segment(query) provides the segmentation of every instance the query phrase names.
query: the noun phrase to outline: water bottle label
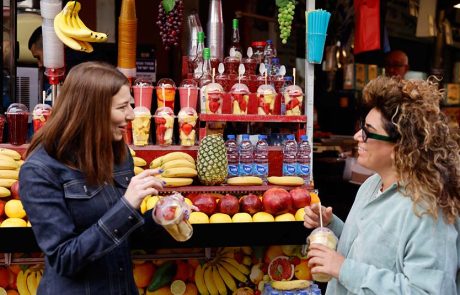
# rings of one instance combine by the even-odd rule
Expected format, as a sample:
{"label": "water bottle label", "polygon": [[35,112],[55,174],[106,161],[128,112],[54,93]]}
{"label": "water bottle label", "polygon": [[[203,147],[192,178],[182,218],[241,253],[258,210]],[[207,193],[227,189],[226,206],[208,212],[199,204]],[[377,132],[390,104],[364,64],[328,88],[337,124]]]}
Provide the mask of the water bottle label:
{"label": "water bottle label", "polygon": [[238,165],[228,165],[228,176],[231,177],[238,176]]}
{"label": "water bottle label", "polygon": [[299,175],[306,176],[310,174],[310,165],[306,164],[299,164],[298,166],[299,170],[298,173]]}
{"label": "water bottle label", "polygon": [[286,176],[294,176],[296,173],[296,165],[294,164],[283,164],[283,175]]}
{"label": "water bottle label", "polygon": [[264,176],[268,175],[268,165],[266,164],[255,164],[255,175],[258,176]]}
{"label": "water bottle label", "polygon": [[242,176],[248,176],[252,175],[252,171],[253,169],[252,165],[248,164],[240,164],[239,174]]}

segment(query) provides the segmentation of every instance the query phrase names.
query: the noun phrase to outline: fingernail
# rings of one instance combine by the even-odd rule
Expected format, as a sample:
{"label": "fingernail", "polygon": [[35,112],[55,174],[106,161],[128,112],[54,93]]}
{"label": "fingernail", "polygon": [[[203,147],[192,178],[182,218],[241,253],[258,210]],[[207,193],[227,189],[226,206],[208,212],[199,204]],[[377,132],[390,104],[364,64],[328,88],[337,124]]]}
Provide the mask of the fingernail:
{"label": "fingernail", "polygon": [[161,184],[166,185],[166,182],[164,181],[161,182],[163,183]]}
{"label": "fingernail", "polygon": [[165,171],[162,169],[157,170],[160,172],[158,173],[161,173]]}

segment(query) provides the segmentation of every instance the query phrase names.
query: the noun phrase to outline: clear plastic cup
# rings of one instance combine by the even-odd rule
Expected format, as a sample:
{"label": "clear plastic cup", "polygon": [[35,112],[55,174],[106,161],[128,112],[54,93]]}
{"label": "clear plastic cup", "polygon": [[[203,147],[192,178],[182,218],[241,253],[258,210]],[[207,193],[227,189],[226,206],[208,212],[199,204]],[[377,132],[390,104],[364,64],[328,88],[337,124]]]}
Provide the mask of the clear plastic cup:
{"label": "clear plastic cup", "polygon": [[135,108],[141,106],[146,107],[150,112],[151,108],[152,99],[153,91],[154,87],[150,81],[144,78],[140,78],[135,80],[133,87],[132,85],[133,92]]}
{"label": "clear plastic cup", "polygon": [[256,73],[256,72],[257,65],[258,63],[256,59],[251,57],[252,58],[247,57],[249,58],[244,58],[242,61],[244,65],[245,69],[245,74],[250,75],[252,75]]}
{"label": "clear plastic cup", "polygon": [[238,68],[240,63],[240,59],[237,57],[233,56],[229,56],[224,59],[224,61],[225,69],[227,74],[238,74]]}
{"label": "clear plastic cup", "polygon": [[8,108],[6,114],[8,124],[9,128],[9,140],[12,145],[21,145],[26,143],[28,131],[28,119],[30,114],[28,108],[24,104],[18,103],[12,103]]}
{"label": "clear plastic cup", "polygon": [[188,107],[186,107],[181,109],[178,115],[179,131],[180,145],[185,146],[194,146],[196,139],[196,125],[198,116],[195,109]]}
{"label": "clear plastic cup", "polygon": [[232,84],[230,84],[229,76],[226,74],[220,74],[215,77],[215,82],[221,85],[223,88],[225,92],[229,92]]}
{"label": "clear plastic cup", "polygon": [[270,85],[271,83],[274,87],[276,92],[279,93],[280,93],[282,88],[283,88],[284,84],[285,84],[284,77],[280,75],[276,75],[278,76],[271,76],[269,80],[270,80]]}
{"label": "clear plastic cup", "polygon": [[32,117],[34,132],[37,132],[40,128],[44,126],[52,112],[52,108],[50,105],[46,104],[37,104],[34,108],[33,113],[33,117]]}
{"label": "clear plastic cup", "polygon": [[168,107],[162,107],[157,109],[154,117],[156,126],[156,144],[164,146],[168,146],[172,144],[173,131],[174,125],[174,113],[172,109]]}
{"label": "clear plastic cup", "polygon": [[158,224],[164,227],[167,232],[177,241],[181,242],[189,240],[193,234],[193,228],[188,219],[191,212],[191,208],[185,201],[182,195],[177,193],[172,195],[163,197],[159,199],[152,211],[152,219]]}
{"label": "clear plastic cup", "polygon": [[148,145],[149,136],[150,132],[151,114],[149,110],[145,107],[134,107],[134,119],[132,122],[132,126],[133,144],[136,146],[143,146]]}
{"label": "clear plastic cup", "polygon": [[172,109],[174,109],[175,94],[176,90],[176,86],[173,80],[168,78],[163,78],[158,81],[156,89],[157,99],[157,104],[159,108],[162,107],[168,107]]}
{"label": "clear plastic cup", "polygon": [[249,89],[245,84],[239,83],[235,83],[232,87],[230,91],[232,102],[232,113],[236,115],[247,114],[248,105],[249,99]]}
{"label": "clear plastic cup", "polygon": [[304,97],[302,89],[299,86],[295,85],[291,85],[287,87],[286,87],[283,94],[286,108],[286,115],[301,115],[302,113],[303,97]]}
{"label": "clear plastic cup", "polygon": [[259,86],[257,90],[258,106],[258,114],[261,115],[269,115],[273,114],[276,96],[276,92],[272,85],[265,84],[260,86]]}
{"label": "clear plastic cup", "polygon": [[[318,227],[310,233],[310,234],[307,238],[307,248],[311,244],[320,244],[325,246],[333,250],[336,250],[338,240],[334,233],[330,229],[323,227]],[[318,282],[328,282],[332,277],[329,275],[321,273],[312,274],[313,279]]]}
{"label": "clear plastic cup", "polygon": [[220,84],[216,83],[211,83],[206,86],[205,90],[206,106],[206,114],[220,114],[222,113],[222,109],[223,97],[224,92],[223,88]]}
{"label": "clear plastic cup", "polygon": [[189,107],[196,108],[197,104],[198,96],[198,87],[196,82],[192,79],[186,79],[181,82],[179,89],[180,103],[181,109],[185,107]]}

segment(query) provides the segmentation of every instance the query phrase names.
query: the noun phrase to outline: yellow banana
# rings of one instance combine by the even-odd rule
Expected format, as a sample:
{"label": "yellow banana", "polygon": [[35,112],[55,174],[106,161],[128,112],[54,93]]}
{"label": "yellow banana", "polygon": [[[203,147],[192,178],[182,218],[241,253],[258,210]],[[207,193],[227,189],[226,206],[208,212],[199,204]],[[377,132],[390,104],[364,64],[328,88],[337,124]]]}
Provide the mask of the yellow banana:
{"label": "yellow banana", "polygon": [[0,178],[15,179],[17,180],[19,175],[19,170],[0,170]]}
{"label": "yellow banana", "polygon": [[144,171],[144,169],[140,167],[136,166],[134,166],[134,174],[137,175],[143,171]]}
{"label": "yellow banana", "polygon": [[219,293],[213,278],[212,271],[212,266],[208,264],[207,264],[204,269],[204,278],[205,284],[208,290],[210,295],[219,295]]}
{"label": "yellow banana", "polygon": [[83,41],[80,40],[75,38],[76,41],[84,48],[84,52],[90,53],[94,51],[94,48],[93,47],[89,42]]}
{"label": "yellow banana", "polygon": [[147,210],[147,204],[146,206],[148,199],[152,196],[146,196],[142,201],[140,205],[140,210],[143,215]]}
{"label": "yellow banana", "polygon": [[251,255],[253,250],[252,247],[248,246],[245,246],[241,247],[242,252],[246,255]]}
{"label": "yellow banana", "polygon": [[134,164],[134,166],[141,167],[143,167],[147,165],[147,162],[142,158],[134,156],[133,158]]}
{"label": "yellow banana", "polygon": [[40,282],[43,275],[43,269],[40,269],[36,271],[37,281],[37,289]]}
{"label": "yellow banana", "polygon": [[219,261],[219,262],[233,277],[239,281],[244,283],[247,281],[247,277],[231,264],[223,260]]}
{"label": "yellow banana", "polygon": [[239,270],[242,273],[246,275],[248,275],[250,274],[250,270],[246,265],[238,263],[234,258],[230,258],[226,257],[227,258],[223,258],[223,260],[229,263]]}
{"label": "yellow banana", "polygon": [[136,152],[131,148],[129,146],[129,151],[132,157],[136,156]]}
{"label": "yellow banana", "polygon": [[62,11],[56,15],[54,19],[54,29],[57,36],[65,45],[72,49],[79,51],[85,51],[85,50],[78,41],[66,35],[61,31],[61,27],[65,22],[63,19]]}
{"label": "yellow banana", "polygon": [[18,165],[19,166],[18,169],[21,167],[24,162],[24,160],[16,160],[16,162]]}
{"label": "yellow banana", "polygon": [[106,42],[108,38],[108,34],[101,32],[95,32],[88,28],[80,18],[77,12],[73,12],[72,18],[73,26],[83,30],[87,30],[91,32],[89,37],[84,37],[78,38],[79,40],[91,42],[95,42],[99,43],[102,42]]}
{"label": "yellow banana", "polygon": [[[30,293],[27,287],[27,283],[26,279],[25,272],[21,270],[18,274],[17,276],[16,283],[19,294],[20,295],[30,295]],[[27,270],[26,271],[27,273]]]}
{"label": "yellow banana", "polygon": [[186,167],[179,167],[177,168],[172,168],[162,171],[164,172],[160,175],[163,177],[193,177],[197,176],[197,172],[195,169]]}
{"label": "yellow banana", "polygon": [[261,178],[253,176],[242,176],[238,177],[234,177],[230,178],[227,180],[227,184],[232,185],[237,185],[241,186],[248,185],[261,185],[263,184],[263,180]]}
{"label": "yellow banana", "polygon": [[0,187],[11,188],[12,184],[18,180],[14,179],[1,179],[0,177]]}
{"label": "yellow banana", "polygon": [[176,159],[178,160],[173,160],[165,163],[160,167],[165,170],[173,168],[185,167],[189,168],[196,169],[196,168],[195,164],[188,161],[189,160],[181,159]]}
{"label": "yellow banana", "polygon": [[234,291],[238,288],[234,279],[226,269],[222,266],[218,264],[216,267],[221,277],[225,283],[228,288],[232,291]]}
{"label": "yellow banana", "polygon": [[200,265],[198,265],[195,271],[195,277],[194,275],[196,285],[200,294],[203,295],[209,295],[209,293],[207,288],[205,284],[204,277],[203,267]]}
{"label": "yellow banana", "polygon": [[11,195],[11,191],[7,188],[3,187],[0,187],[0,198],[5,197],[9,197]]}
{"label": "yellow banana", "polygon": [[11,149],[5,148],[0,148],[0,154],[8,156],[14,159],[15,160],[19,160],[21,159],[21,155],[16,151]]}
{"label": "yellow banana", "polygon": [[90,37],[91,35],[91,31],[87,30],[82,30],[78,27],[74,27],[71,19],[72,17],[73,10],[75,9],[73,1],[69,1],[60,13],[62,14],[62,20],[59,24],[59,27],[64,34],[69,37],[73,38]]}
{"label": "yellow banana", "polygon": [[311,283],[310,281],[306,280],[292,280],[290,281],[272,281],[271,284],[272,288],[279,290],[287,290],[304,289],[309,287]]}
{"label": "yellow banana", "polygon": [[0,169],[3,170],[16,170],[18,167],[19,169],[19,165],[16,161],[9,157],[8,156],[0,155]]}
{"label": "yellow banana", "polygon": [[161,166],[165,163],[171,161],[179,159],[184,159],[190,162],[191,163],[195,164],[195,159],[194,161],[193,157],[186,153],[182,152],[172,152],[155,159],[150,163],[150,168],[156,168]]}
{"label": "yellow banana", "polygon": [[219,295],[227,295],[227,289],[222,277],[220,275],[216,266],[212,266],[212,276],[215,283],[217,289],[219,293]]}
{"label": "yellow banana", "polygon": [[38,284],[37,281],[36,271],[31,270],[27,275],[26,281],[27,283],[27,287],[31,295],[36,295],[37,291]]}
{"label": "yellow banana", "polygon": [[173,178],[161,177],[157,177],[161,180],[165,182],[166,182],[166,187],[178,187],[190,185],[193,183],[193,179],[191,178]]}
{"label": "yellow banana", "polygon": [[294,176],[280,176],[282,177],[275,176],[271,176],[273,177],[268,177],[267,179],[270,184],[280,185],[293,186],[297,186],[304,185],[305,183],[304,179],[300,178],[302,177]]}

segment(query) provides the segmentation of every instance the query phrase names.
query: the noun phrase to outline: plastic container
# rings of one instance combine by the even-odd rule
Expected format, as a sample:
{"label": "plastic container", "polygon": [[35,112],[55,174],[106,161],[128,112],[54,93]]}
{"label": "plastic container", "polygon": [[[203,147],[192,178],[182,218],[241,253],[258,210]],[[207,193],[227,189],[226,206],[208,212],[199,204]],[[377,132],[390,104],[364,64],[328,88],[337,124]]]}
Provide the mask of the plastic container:
{"label": "plastic container", "polygon": [[177,241],[181,242],[189,240],[193,234],[193,228],[188,219],[191,212],[191,208],[185,201],[181,194],[177,194],[163,197],[158,200],[152,211],[152,219],[158,224],[164,227],[167,232]]}
{"label": "plastic container", "polygon": [[6,117],[5,116],[0,114],[0,143],[3,142],[3,138],[4,128],[6,120]]}
{"label": "plastic container", "polygon": [[8,108],[6,114],[8,124],[9,128],[9,140],[12,145],[21,145],[26,143],[28,131],[28,125],[29,111],[27,107],[23,104],[19,103],[12,103]]}
{"label": "plastic container", "polygon": [[134,119],[132,123],[133,144],[136,146],[143,146],[148,145],[149,139],[151,119],[151,115],[150,111],[145,107],[140,106],[134,108]]}
{"label": "plastic container", "polygon": [[254,175],[257,176],[261,178],[266,182],[266,180],[269,174],[268,167],[269,160],[268,153],[268,144],[266,140],[267,136],[263,135],[259,135],[258,141],[256,144],[254,152]]}
{"label": "plastic container", "polygon": [[234,56],[229,56],[224,59],[225,72],[228,74],[238,74],[238,68],[240,63],[240,59],[238,57]]}
{"label": "plastic container", "polygon": [[[310,234],[307,238],[307,248],[311,244],[317,243],[326,246],[332,250],[336,250],[336,245],[337,247],[338,240],[334,233],[330,229],[323,227],[318,227],[310,233]],[[332,277],[328,275],[320,273],[315,273],[317,274],[312,274],[313,280],[320,282],[328,282]]]}
{"label": "plastic container", "polygon": [[235,135],[228,135],[225,144],[227,154],[228,166],[228,178],[239,176],[238,175],[239,157],[238,146],[237,142],[235,138]]}
{"label": "plastic container", "polygon": [[280,66],[280,62],[279,58],[275,57],[274,56],[271,60],[271,65],[270,72],[268,74],[271,76],[277,76],[279,74]]}
{"label": "plastic container", "polygon": [[222,73],[224,74],[220,74],[216,75],[215,80],[215,82],[221,85],[225,92],[229,92],[231,88],[232,84],[231,84],[229,79],[229,75]]}
{"label": "plastic container", "polygon": [[249,98],[249,89],[245,84],[239,83],[235,83],[232,87],[230,91],[232,102],[232,113],[236,115],[247,114]]}
{"label": "plastic container", "polygon": [[252,176],[253,174],[253,166],[254,162],[253,153],[253,146],[250,140],[249,139],[249,135],[247,134],[243,134],[242,136],[242,140],[239,147],[239,176]]}
{"label": "plastic container", "polygon": [[282,170],[283,176],[295,176],[297,172],[297,144],[295,140],[295,138],[293,134],[289,134],[283,146],[283,163]]}
{"label": "plastic container", "polygon": [[301,88],[299,86],[295,85],[291,85],[287,87],[286,87],[283,94],[284,101],[286,109],[286,115],[300,115],[302,114],[304,95]]}
{"label": "plastic container", "polygon": [[264,61],[264,51],[266,44],[266,42],[264,41],[255,41],[251,43],[251,47],[253,48],[253,58],[256,59],[257,63],[259,64]]}
{"label": "plastic container", "polygon": [[271,70],[272,58],[277,56],[274,48],[273,45],[272,40],[267,40],[264,48],[263,55],[263,61],[265,65],[267,71],[267,75],[271,73]]}
{"label": "plastic container", "polygon": [[244,65],[245,69],[245,73],[248,75],[252,75],[256,74],[256,70],[258,62],[254,57],[246,57],[248,58],[243,58],[242,62]]}
{"label": "plastic container", "polygon": [[269,115],[273,114],[276,96],[276,92],[272,85],[264,84],[260,86],[259,86],[257,90],[258,106],[258,114],[261,115]]}
{"label": "plastic container", "polygon": [[195,109],[188,107],[186,107],[181,109],[178,115],[180,145],[185,146],[194,146],[196,139],[196,129],[197,117],[198,119],[197,113]]}
{"label": "plastic container", "polygon": [[179,89],[180,103],[180,105],[181,109],[186,107],[190,107],[194,109],[196,109],[197,105],[198,95],[198,87],[196,82],[192,79],[186,79],[181,82]]}
{"label": "plastic container", "polygon": [[311,152],[311,148],[308,140],[308,136],[302,134],[300,142],[298,146],[297,159],[297,175],[303,178],[308,185],[310,178],[311,164],[311,160],[310,156]]}
{"label": "plastic container", "polygon": [[168,107],[162,107],[157,110],[154,117],[156,126],[156,144],[164,146],[168,146],[172,144],[172,140],[174,123],[174,113],[172,109]]}
{"label": "plastic container", "polygon": [[211,83],[207,85],[206,84],[205,91],[206,113],[209,114],[221,114],[222,112],[223,95],[224,91],[222,86],[220,84],[216,83]]}
{"label": "plastic container", "polygon": [[38,104],[34,107],[32,120],[33,124],[34,132],[37,132],[40,128],[44,126],[52,112],[52,108],[50,105],[46,104]]}
{"label": "plastic container", "polygon": [[157,101],[158,108],[163,107],[168,107],[172,109],[174,109],[175,94],[176,90],[176,86],[173,80],[168,78],[163,78],[158,81],[156,89]]}
{"label": "plastic container", "polygon": [[150,112],[151,108],[151,105],[154,86],[152,84],[149,80],[142,78],[140,78],[135,80],[133,87],[132,85],[133,92],[135,108],[141,106],[146,107]]}

